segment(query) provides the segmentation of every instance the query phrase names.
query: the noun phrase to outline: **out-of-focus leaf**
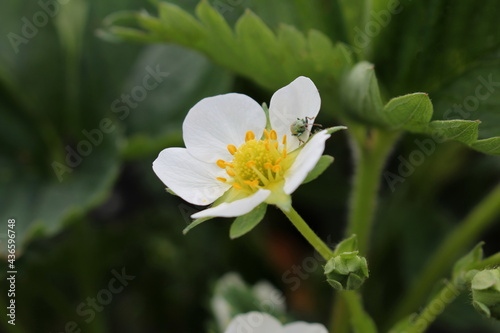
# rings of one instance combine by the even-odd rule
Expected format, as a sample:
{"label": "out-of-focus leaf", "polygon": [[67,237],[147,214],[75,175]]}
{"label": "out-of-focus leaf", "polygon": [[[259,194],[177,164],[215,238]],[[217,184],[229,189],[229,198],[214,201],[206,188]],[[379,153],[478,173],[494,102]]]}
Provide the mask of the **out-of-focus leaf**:
{"label": "out-of-focus leaf", "polygon": [[152,45],[144,49],[131,69],[131,73],[123,87],[123,93],[118,95],[112,103],[112,110],[123,123],[127,124],[127,134],[129,138],[124,154],[129,158],[143,156],[154,149],[158,151],[172,143],[182,144],[179,131],[182,127],[182,122],[189,109],[198,101],[205,97],[227,92],[232,83],[232,76],[226,71],[214,65],[203,56],[197,53],[175,45]]}
{"label": "out-of-focus leaf", "polygon": [[[92,145],[88,139],[82,139],[73,147],[69,148],[64,160],[48,160],[52,165],[51,170],[41,170],[23,160],[20,154],[21,161],[3,156],[0,161],[0,201],[3,207],[0,215],[0,219],[5,221],[10,218],[16,219],[16,237],[17,247],[19,255],[27,243],[36,236],[43,236],[55,233],[62,227],[64,221],[70,221],[72,217],[81,215],[104,200],[118,174],[119,166],[118,162],[117,131],[106,134],[100,132],[101,138],[95,136],[96,140],[100,140],[99,145]],[[7,247],[2,247],[0,254],[5,254]],[[67,158],[76,164],[65,163]]]}
{"label": "out-of-focus leaf", "polygon": [[[500,49],[500,27],[497,23],[497,14],[500,7],[496,0],[474,1],[432,0],[415,1],[409,0],[394,1],[388,0],[374,0],[371,14],[367,13],[371,22],[380,29],[376,36],[364,27],[359,27],[372,41],[373,61],[380,70],[379,76],[392,94],[403,94],[412,91],[425,91],[431,94],[484,59]],[[384,12],[389,14],[387,19],[376,19]],[[394,3],[399,4],[393,11],[389,10]]]}
{"label": "out-of-focus leaf", "polygon": [[484,139],[500,135],[500,59],[496,59],[481,64],[472,68],[453,80],[447,85],[432,95],[435,107],[434,119],[442,119],[447,120],[451,119],[480,120],[479,133],[479,138]]}
{"label": "out-of-focus leaf", "polygon": [[[182,14],[183,19],[170,20],[166,22],[162,19],[180,11],[179,7],[168,3],[160,3],[161,18],[155,18],[143,13],[137,14],[135,22],[121,25],[122,21],[110,19],[106,20],[106,32],[123,39],[129,39],[128,34],[122,34],[117,28],[131,28],[140,27],[139,32],[144,34],[144,43],[152,39],[177,43],[200,51],[206,54],[216,62],[240,74],[250,78],[266,88],[277,89],[287,84],[300,75],[305,75],[327,88],[336,86],[341,75],[352,65],[351,54],[343,44],[331,42],[328,38],[317,30],[306,36],[291,27],[278,28],[277,33],[273,32],[259,17],[250,11],[246,11],[236,24],[234,32],[222,16],[206,1],[201,1],[196,9],[196,15],[198,19],[188,18],[187,14]],[[186,34],[193,38],[188,40]],[[178,34],[172,31],[182,31]]]}

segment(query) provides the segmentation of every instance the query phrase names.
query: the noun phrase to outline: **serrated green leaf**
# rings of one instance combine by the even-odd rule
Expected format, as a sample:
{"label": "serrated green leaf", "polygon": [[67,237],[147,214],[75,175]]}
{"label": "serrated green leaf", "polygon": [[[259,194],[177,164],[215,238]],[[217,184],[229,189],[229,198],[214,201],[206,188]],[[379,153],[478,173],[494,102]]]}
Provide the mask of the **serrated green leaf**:
{"label": "serrated green leaf", "polygon": [[[325,35],[317,31],[311,33],[306,40],[302,33],[288,26],[283,26],[275,33],[256,15],[249,10],[237,21],[235,32],[231,29],[225,19],[206,1],[201,1],[196,8],[196,14],[202,27],[202,31],[192,27],[197,26],[196,19],[186,13],[182,14],[183,19],[172,19],[167,22],[162,20],[163,27],[141,25],[140,21],[136,23],[152,38],[160,37],[166,42],[174,42],[193,48],[206,54],[216,62],[230,69],[255,81],[266,88],[277,89],[287,84],[300,75],[308,76],[316,82],[322,82],[324,87],[335,93],[327,95],[334,101],[336,94],[333,89],[342,75],[352,63],[352,57],[345,45],[332,43]],[[175,14],[168,11],[175,7],[165,6],[163,16]],[[185,39],[186,33],[176,34],[175,31],[188,31],[191,39]],[[115,25],[106,27],[107,32],[113,33]],[[135,24],[130,22],[125,25],[129,27]],[[131,36],[136,40],[141,35]],[[179,13],[180,9],[176,7],[175,12]],[[124,34],[116,36],[127,38]]]}
{"label": "serrated green leaf", "polygon": [[247,54],[252,54],[249,65],[255,69],[259,68],[261,70],[272,69],[275,71],[280,69],[277,68],[279,57],[277,47],[277,40],[274,34],[259,17],[250,11],[246,11],[244,15],[237,22],[235,29],[238,36],[241,49],[240,48],[240,53]]}
{"label": "serrated green leaf", "polygon": [[409,130],[410,127],[420,123],[419,127],[427,123],[431,120],[433,112],[433,106],[427,94],[423,93],[416,93],[397,97],[392,99],[385,105],[382,113],[390,126],[397,129],[402,128]]}
{"label": "serrated green leaf", "polygon": [[447,121],[434,121],[430,122],[427,129],[427,133],[438,138],[441,140],[455,140],[467,144],[469,144],[477,140],[479,121],[452,120]]}
{"label": "serrated green leaf", "polygon": [[160,24],[164,27],[166,36],[174,34],[176,35],[176,42],[182,45],[191,45],[196,48],[198,43],[205,37],[205,32],[199,21],[198,21],[179,7],[175,5],[165,2],[159,2],[159,8]]}
{"label": "serrated green leaf", "polygon": [[496,155],[500,155],[500,137],[495,137],[487,139],[479,140],[472,144],[472,147],[477,150],[483,152],[487,154]]}
{"label": "serrated green leaf", "polygon": [[232,224],[230,230],[230,238],[233,239],[240,237],[249,232],[261,222],[265,215],[267,207],[267,203],[262,203],[256,207],[250,212],[244,215],[237,217]]}
{"label": "serrated green leaf", "polygon": [[322,155],[324,156],[321,156],[316,165],[308,174],[303,183],[304,184],[314,180],[317,178],[333,163],[334,159],[332,156],[326,155]]}
{"label": "serrated green leaf", "polygon": [[202,223],[210,220],[216,217],[203,217],[205,218],[201,218],[193,220],[187,227],[183,229],[183,233],[185,236],[188,232]]}

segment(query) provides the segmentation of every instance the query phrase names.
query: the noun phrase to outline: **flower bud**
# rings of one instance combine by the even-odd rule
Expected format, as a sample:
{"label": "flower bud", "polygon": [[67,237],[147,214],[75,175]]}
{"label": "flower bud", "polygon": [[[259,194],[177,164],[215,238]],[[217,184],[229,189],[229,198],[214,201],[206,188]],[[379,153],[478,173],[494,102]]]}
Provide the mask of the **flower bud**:
{"label": "flower bud", "polygon": [[326,264],[324,268],[328,283],[337,290],[351,290],[358,289],[369,275],[367,263],[365,258],[358,255],[358,251],[354,251],[350,252],[342,252],[331,258]]}
{"label": "flower bud", "polygon": [[500,268],[495,268],[497,269],[484,270],[477,273],[472,279],[471,284],[473,303],[473,305],[480,313],[489,318],[494,318],[500,321]]}

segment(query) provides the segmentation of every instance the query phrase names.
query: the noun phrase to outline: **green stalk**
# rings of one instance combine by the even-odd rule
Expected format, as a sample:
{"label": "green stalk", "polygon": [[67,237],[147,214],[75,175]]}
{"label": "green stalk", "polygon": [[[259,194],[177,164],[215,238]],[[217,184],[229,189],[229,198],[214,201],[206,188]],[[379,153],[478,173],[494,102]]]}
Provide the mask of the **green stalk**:
{"label": "green stalk", "polygon": [[494,267],[500,266],[500,252],[497,253],[489,257],[482,260],[482,261],[472,265],[468,268],[473,269],[481,270],[488,269]]}
{"label": "green stalk", "polygon": [[[354,124],[349,124],[350,131],[352,138],[354,155],[355,171],[350,203],[349,218],[345,236],[348,237],[353,234],[357,234],[360,255],[366,255],[368,251],[378,192],[382,175],[382,171],[388,156],[400,134],[399,132],[388,132],[377,129],[368,130],[363,126],[357,126]],[[342,299],[346,297],[344,293],[339,293],[334,304],[333,309],[331,331],[337,333],[345,333],[349,332],[349,315],[345,316],[346,312],[351,314],[352,300]],[[360,306],[361,308],[361,298],[359,298]]]}
{"label": "green stalk", "polygon": [[390,132],[386,132],[382,130],[375,129],[368,131],[363,127],[356,132],[351,125],[350,128],[353,135],[353,146],[355,161],[355,171],[353,185],[350,202],[349,219],[345,237],[349,237],[353,234],[357,234],[360,254],[365,256],[368,251],[373,219],[375,212],[377,197],[381,179],[383,167],[396,139],[399,137],[399,133]]}
{"label": "green stalk", "polygon": [[283,212],[297,229],[304,237],[325,260],[329,260],[333,256],[333,252],[316,234],[307,224],[297,212],[291,207],[287,210],[280,208]]}
{"label": "green stalk", "polygon": [[495,222],[500,213],[500,184],[498,184],[469,214],[448,236],[429,260],[427,265],[419,275],[414,280],[406,295],[402,299],[400,304],[396,306],[394,315],[391,322],[394,322],[418,308],[423,302],[438,279],[444,276],[459,257],[469,248],[482,232]]}
{"label": "green stalk", "polygon": [[449,282],[439,291],[423,310],[416,318],[412,319],[412,323],[409,327],[405,327],[403,333],[421,333],[425,331],[431,323],[435,320],[437,316],[441,314],[447,305],[451,304],[461,292],[453,283]]}

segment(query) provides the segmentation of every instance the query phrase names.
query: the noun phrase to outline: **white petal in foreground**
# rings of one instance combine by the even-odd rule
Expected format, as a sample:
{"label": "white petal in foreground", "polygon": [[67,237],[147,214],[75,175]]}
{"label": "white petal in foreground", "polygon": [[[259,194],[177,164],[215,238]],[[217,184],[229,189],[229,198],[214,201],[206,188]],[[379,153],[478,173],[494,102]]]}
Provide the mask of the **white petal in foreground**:
{"label": "white petal in foreground", "polygon": [[245,135],[247,131],[253,131],[257,138],[260,138],[266,125],[266,116],[261,106],[251,98],[242,94],[230,93],[211,97],[205,98],[196,104],[188,113],[183,124],[183,138],[187,149],[193,156],[203,161],[212,163],[217,161],[218,159],[231,160],[233,156],[227,151],[227,146],[231,144],[237,147],[245,142]]}
{"label": "white petal in foreground", "polygon": [[[285,134],[288,136],[288,150],[291,151],[299,146],[299,142],[298,138],[291,135],[290,125],[298,119],[303,119],[307,117],[312,118],[316,117],[320,109],[321,101],[319,93],[315,85],[309,78],[301,76],[296,79],[288,85],[280,89],[272,96],[269,109],[269,114],[271,126],[277,133],[280,138]],[[308,132],[301,136],[302,141],[306,141],[309,135]],[[314,122],[309,120],[309,123]]]}
{"label": "white petal in foreground", "polygon": [[284,326],[284,333],[328,333],[327,329],[321,324],[314,323],[312,324],[304,322],[293,322],[295,323],[291,323]]}
{"label": "white petal in foreground", "polygon": [[197,205],[207,205],[211,203],[221,196],[230,186],[215,179],[218,176],[224,175],[224,171],[214,164],[206,163],[200,161],[191,156],[185,148],[168,148],[159,153],[158,157],[153,163],[153,170],[163,183],[187,202]]}
{"label": "white petal in foreground", "polygon": [[289,169],[285,175],[285,180],[284,191],[287,195],[293,193],[301,184],[307,176],[309,172],[313,169],[324,152],[325,146],[325,142],[331,135],[324,130],[314,135],[309,142],[308,141],[299,153],[290,169]]}
{"label": "white petal in foreground", "polygon": [[241,333],[245,332],[252,333],[284,333],[283,328],[281,324],[278,320],[266,313],[258,312],[250,312],[248,313],[239,315],[234,318],[228,327],[225,331],[225,333]]}
{"label": "white petal in foreground", "polygon": [[194,214],[190,217],[195,219],[205,217],[235,217],[243,215],[248,213],[261,203],[265,201],[271,192],[268,190],[261,189],[251,195],[245,198],[241,199],[228,203],[225,202],[215,207],[209,208]]}

